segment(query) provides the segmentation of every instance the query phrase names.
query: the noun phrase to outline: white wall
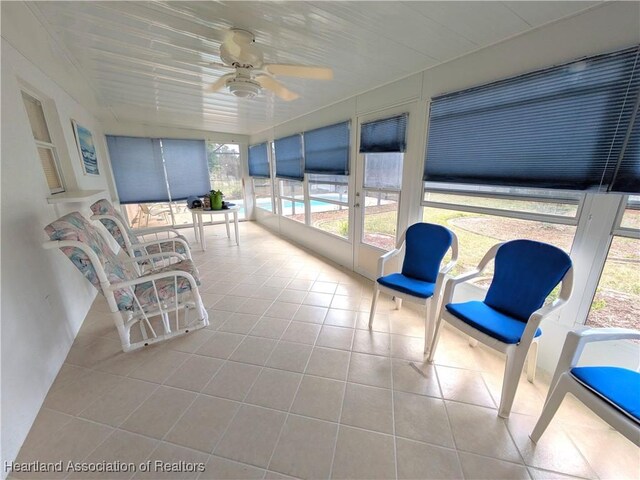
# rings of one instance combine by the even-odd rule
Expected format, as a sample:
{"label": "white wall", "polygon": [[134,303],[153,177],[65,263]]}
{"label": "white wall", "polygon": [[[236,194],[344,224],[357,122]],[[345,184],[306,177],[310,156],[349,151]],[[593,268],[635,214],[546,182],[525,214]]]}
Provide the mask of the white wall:
{"label": "white wall", "polygon": [[[251,136],[250,145],[350,118],[355,129],[358,118],[380,110],[404,104],[415,112],[410,118],[407,151],[405,156],[401,208],[399,214],[401,229],[421,219],[422,168],[426,143],[429,99],[436,95],[482,84],[558,64],[582,57],[607,52],[640,43],[640,5],[636,2],[608,3],[570,18],[556,22],[406,78],[342,101],[328,107]],[[352,245],[337,239],[327,240],[326,235],[282,217],[260,211],[257,216],[257,221],[343,265],[353,262]],[[565,316],[546,323],[540,347],[539,366],[550,372],[555,367],[566,332],[574,327],[578,308],[565,309]],[[592,362],[604,352],[610,352],[618,363],[636,367],[638,362],[637,352],[627,344],[619,344],[612,347],[590,348],[585,352],[585,361]],[[592,258],[596,248],[587,241],[575,246],[572,255],[574,261],[585,263],[584,258]],[[580,286],[577,290],[576,301],[583,301],[580,289],[587,284],[586,273],[576,281]],[[352,173],[355,162],[356,144],[352,142]],[[606,224],[610,218],[595,218],[595,222]],[[583,272],[589,271],[590,265],[579,265]],[[354,192],[352,175],[350,192]]]}
{"label": "white wall", "polygon": [[[75,100],[14,48],[2,37],[1,97],[2,101],[1,189],[2,243],[1,259],[2,279],[1,306],[2,324],[1,353],[1,383],[2,401],[1,424],[1,465],[15,458],[96,294],[95,290],[60,251],[45,251],[40,245],[48,239],[42,228],[63,214],[79,209],[83,205],[53,206],[46,202],[49,193],[21,96],[21,88],[27,87],[44,101],[44,108],[53,141],[56,145],[68,189],[108,189],[111,181],[103,133],[98,122]],[[87,176],[83,174],[71,124],[72,118],[92,131],[96,145],[100,171],[100,176]]]}

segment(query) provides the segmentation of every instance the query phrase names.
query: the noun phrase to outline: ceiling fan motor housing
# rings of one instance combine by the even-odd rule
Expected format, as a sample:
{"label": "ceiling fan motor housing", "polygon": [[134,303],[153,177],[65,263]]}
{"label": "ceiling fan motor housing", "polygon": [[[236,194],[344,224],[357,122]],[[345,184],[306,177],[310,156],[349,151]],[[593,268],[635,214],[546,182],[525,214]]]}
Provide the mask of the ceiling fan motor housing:
{"label": "ceiling fan motor housing", "polygon": [[238,97],[245,98],[251,98],[256,96],[261,92],[261,88],[260,84],[256,81],[249,78],[239,77],[229,79],[226,84],[230,92],[234,95]]}

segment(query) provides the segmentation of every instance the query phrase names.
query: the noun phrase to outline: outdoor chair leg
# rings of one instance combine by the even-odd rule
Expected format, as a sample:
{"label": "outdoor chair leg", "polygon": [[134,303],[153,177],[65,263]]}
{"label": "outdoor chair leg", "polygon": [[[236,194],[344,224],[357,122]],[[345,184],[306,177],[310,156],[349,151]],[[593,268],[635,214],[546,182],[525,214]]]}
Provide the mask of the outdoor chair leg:
{"label": "outdoor chair leg", "polygon": [[373,323],[373,322],[375,315],[376,310],[377,302],[380,292],[376,282],[376,286],[374,288],[369,321],[369,328],[371,331]]}
{"label": "outdoor chair leg", "polygon": [[536,368],[537,364],[538,348],[538,342],[534,340],[531,345],[527,358],[527,380],[531,383],[533,383],[535,379]]}
{"label": "outdoor chair leg", "polygon": [[402,298],[396,297],[394,297],[395,302],[396,306],[396,310],[401,310],[402,306]]}

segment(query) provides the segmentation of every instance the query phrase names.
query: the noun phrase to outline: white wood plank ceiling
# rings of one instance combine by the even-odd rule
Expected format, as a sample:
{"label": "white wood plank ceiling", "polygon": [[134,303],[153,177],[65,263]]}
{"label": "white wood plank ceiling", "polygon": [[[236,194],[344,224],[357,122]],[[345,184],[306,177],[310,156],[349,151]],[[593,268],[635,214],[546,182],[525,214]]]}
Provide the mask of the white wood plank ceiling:
{"label": "white wood plank ceiling", "polygon": [[[68,54],[95,92],[99,103],[120,121],[167,125],[242,134],[252,134],[335,102],[465,54],[591,7],[599,2],[419,2],[415,1],[323,2],[87,2],[36,2],[28,4],[55,40]],[[253,31],[267,63],[297,63],[332,67],[336,76],[331,82],[280,77],[285,85],[301,95],[296,101],[284,102],[267,93],[252,99],[236,98],[225,90],[214,94],[205,92],[206,86],[231,70],[205,66],[202,62],[220,62],[219,49],[227,31],[232,26]]]}

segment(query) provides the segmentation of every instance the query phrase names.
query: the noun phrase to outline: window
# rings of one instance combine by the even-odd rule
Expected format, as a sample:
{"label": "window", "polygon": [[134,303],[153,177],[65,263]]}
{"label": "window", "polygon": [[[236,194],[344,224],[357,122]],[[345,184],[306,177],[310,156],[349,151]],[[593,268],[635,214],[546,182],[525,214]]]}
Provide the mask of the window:
{"label": "window", "polygon": [[395,248],[397,232],[398,211],[402,181],[403,159],[404,153],[366,153],[364,160],[364,215],[363,242],[370,245],[386,250],[391,250]]}
{"label": "window", "polygon": [[186,206],[186,197],[193,195],[205,196],[210,190],[210,176],[207,163],[207,148],[204,140],[161,139],[107,135],[107,140],[115,182],[121,205],[130,205],[125,208],[131,227],[169,226],[191,225],[192,217]]}
{"label": "window", "polygon": [[638,108],[634,98],[640,87],[640,48],[635,47],[623,51],[589,58],[477,87],[432,98],[430,110],[429,133],[424,172],[424,181],[490,185],[500,185],[577,190],[595,189],[638,193],[638,148],[640,127],[632,128],[633,110]]}
{"label": "window", "polygon": [[244,193],[242,181],[242,175],[239,145],[235,144],[224,144],[208,142],[207,148],[210,183],[213,189],[222,191],[224,195],[224,200],[242,207],[239,213],[239,219],[245,218],[244,199]]}
{"label": "window", "polygon": [[310,225],[324,231],[348,239],[349,232],[348,177],[343,175],[329,175],[309,174],[307,177],[308,191],[310,210]]}
{"label": "window", "polygon": [[[500,187],[478,187],[449,185],[445,188],[438,184],[425,183],[423,221],[442,225],[450,229],[459,237],[459,255],[458,262],[452,274],[456,275],[474,269],[491,246],[501,242],[523,238],[549,243],[570,253],[576,230],[582,195],[576,192],[551,192],[543,190]],[[490,267],[485,273],[491,274]]]}
{"label": "window", "polygon": [[284,138],[276,139],[274,143],[276,169],[276,177],[293,180],[302,181],[304,177],[303,162],[302,139],[301,134],[296,134]]}
{"label": "window", "polygon": [[285,180],[280,179],[278,182],[279,186],[279,193],[280,209],[281,215],[291,219],[302,223],[306,223],[304,196],[303,181]]}
{"label": "window", "polygon": [[[249,146],[248,155],[249,175],[252,177],[255,200],[255,207],[275,213],[273,197],[273,184],[271,178],[271,172],[270,168],[267,142]],[[271,158],[275,158],[273,142],[270,142]]]}
{"label": "window", "polygon": [[64,192],[65,189],[59,165],[55,146],[52,142],[42,106],[41,101],[22,91],[22,96],[25,107],[36,145],[39,159],[41,164],[50,193],[57,193]]}
{"label": "window", "polygon": [[270,212],[274,212],[272,180],[268,178],[254,178],[253,183],[255,198],[255,206]]}
{"label": "window", "polygon": [[303,181],[304,175],[303,164],[302,138],[301,134],[296,134],[273,141],[273,149],[275,160],[276,177],[278,178],[278,188],[280,211],[280,215],[302,223],[306,223],[305,203]]}
{"label": "window", "polygon": [[598,286],[593,299],[587,320],[587,325],[598,327],[619,327],[640,329],[640,318],[638,314],[640,308],[640,196],[630,196],[613,232],[611,243]]}
{"label": "window", "polygon": [[363,198],[359,200],[363,207],[363,217],[362,242],[366,244],[385,250],[391,250],[395,248],[397,232],[398,212],[402,180],[404,153],[406,146],[406,128],[408,115],[404,114],[399,116],[368,122],[361,125],[360,140],[360,153],[364,154],[364,167]]}

